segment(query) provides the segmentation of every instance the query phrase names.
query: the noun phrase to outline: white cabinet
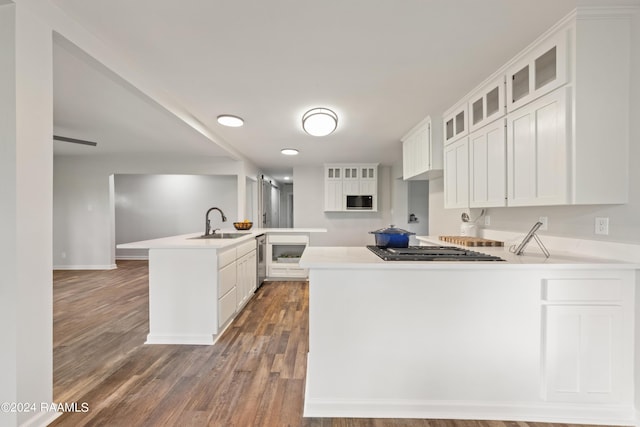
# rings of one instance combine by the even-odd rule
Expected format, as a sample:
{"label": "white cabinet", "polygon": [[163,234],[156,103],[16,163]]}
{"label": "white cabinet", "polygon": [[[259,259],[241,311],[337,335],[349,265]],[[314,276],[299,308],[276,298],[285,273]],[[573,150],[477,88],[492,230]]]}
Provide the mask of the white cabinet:
{"label": "white cabinet", "polygon": [[222,328],[247,302],[256,288],[257,273],[256,254],[256,244],[253,239],[230,249],[218,253],[218,327]]}
{"label": "white cabinet", "polygon": [[508,115],[507,128],[508,202],[509,206],[553,205],[566,204],[570,202],[568,190],[569,149],[568,145],[569,139],[567,123],[570,119],[567,104],[567,89],[562,89],[551,93]]}
{"label": "white cabinet", "polygon": [[440,126],[440,121],[433,122],[430,117],[427,117],[402,137],[403,163],[403,180],[412,180],[436,178],[442,176],[442,164],[443,160],[442,147],[442,138]]}
{"label": "white cabinet", "polygon": [[498,77],[483,87],[470,97],[468,102],[469,120],[470,133],[476,131],[486,125],[504,116],[506,112],[505,109],[505,79],[504,75],[499,75]]}
{"label": "white cabinet", "polygon": [[469,169],[468,138],[463,138],[451,144],[444,147],[444,194],[445,198],[444,202],[445,208],[463,208],[468,207],[469,201]]}
{"label": "white cabinet", "polygon": [[506,184],[507,169],[506,160],[506,144],[505,140],[506,132],[504,118],[473,132],[469,137],[469,170],[470,174],[469,195],[469,207],[498,207],[505,206],[507,189]]}
{"label": "white cabinet", "polygon": [[365,165],[360,167],[359,191],[360,192],[356,194],[365,195],[377,195],[377,166]]}
{"label": "white cabinet", "polygon": [[324,193],[324,211],[339,211],[343,210],[343,200],[342,167],[338,166],[325,166],[325,173],[324,182],[325,186]]}
{"label": "white cabinet", "polygon": [[443,120],[444,144],[446,145],[468,134],[468,116],[467,112],[468,106],[467,107],[468,102],[466,99],[445,112]]}
{"label": "white cabinet", "polygon": [[354,165],[352,166],[348,166],[343,168],[343,172],[344,172],[342,181],[343,185],[342,191],[344,195],[357,195],[361,194],[360,190],[360,186],[359,167]]}
{"label": "white cabinet", "polygon": [[366,211],[377,211],[377,198],[378,164],[333,164],[324,166],[324,210],[327,212],[342,212],[347,211],[346,198],[350,195],[367,195],[372,196],[373,208]]}
{"label": "white cabinet", "polygon": [[256,249],[255,244],[250,247],[238,247],[237,274],[237,286],[236,301],[238,310],[240,310],[248,301],[256,289],[257,281],[257,264]]}
{"label": "white cabinet", "polygon": [[[526,206],[587,204],[619,204],[628,202],[629,182],[629,115],[631,27],[629,14],[616,9],[580,8],[559,22],[491,76],[468,96],[447,111],[444,116],[445,146],[467,136],[467,128],[471,127],[470,152],[470,206],[505,206],[485,192],[497,188],[484,182],[484,178],[497,180],[498,172],[491,178],[485,174],[498,170],[484,162],[482,135],[476,134],[504,115],[502,105],[506,105],[507,131],[506,141],[507,149],[507,206]],[[448,167],[460,167],[460,162],[453,161],[452,150],[445,150],[445,182],[461,178],[459,170],[446,171]],[[461,207],[453,186],[445,184],[445,207]],[[501,94],[501,81],[506,78],[506,87]],[[501,157],[490,161],[501,163]]]}
{"label": "white cabinet", "polygon": [[568,29],[563,29],[547,38],[537,42],[535,47],[528,51],[518,60],[511,64],[507,70],[507,108],[509,112],[513,111],[545,94],[550,92],[567,83],[568,79],[568,66],[569,58],[567,49],[569,33]]}
{"label": "white cabinet", "polygon": [[542,362],[544,383],[543,396],[545,400],[555,402],[596,403],[619,403],[632,389],[631,378],[627,378],[624,373],[631,367],[632,319],[630,307],[633,293],[633,284],[625,281],[624,275],[618,277],[614,274],[603,277],[591,277],[551,278],[543,281],[543,358]]}
{"label": "white cabinet", "polygon": [[308,234],[268,234],[267,239],[267,278],[285,279],[289,278],[306,279],[308,276],[308,270],[300,267],[298,263],[301,256],[309,242],[309,238]]}

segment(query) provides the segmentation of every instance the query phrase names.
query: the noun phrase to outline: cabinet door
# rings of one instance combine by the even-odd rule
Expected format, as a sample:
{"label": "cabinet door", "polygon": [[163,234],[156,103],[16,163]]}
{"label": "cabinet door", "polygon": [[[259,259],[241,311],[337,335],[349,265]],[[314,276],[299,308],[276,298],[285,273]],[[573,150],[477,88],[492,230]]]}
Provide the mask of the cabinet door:
{"label": "cabinet door", "polygon": [[468,138],[464,138],[444,148],[444,184],[445,208],[460,208],[468,206],[469,196],[469,172],[468,149]]}
{"label": "cabinet door", "polygon": [[236,286],[237,280],[237,265],[235,261],[220,269],[218,273],[219,283],[218,298],[223,296]]}
{"label": "cabinet door", "polygon": [[569,139],[568,132],[569,112],[567,106],[567,90],[563,88],[535,101],[529,105],[513,113],[508,115],[507,136],[507,156],[508,174],[507,178],[508,196],[508,206],[552,205],[569,203],[569,162],[568,149]]}
{"label": "cabinet door", "polygon": [[505,78],[503,74],[499,78],[484,87],[471,97],[468,107],[469,109],[469,124],[470,132],[475,131],[505,115]]}
{"label": "cabinet door", "polygon": [[542,42],[528,53],[520,60],[513,64],[507,71],[507,111],[511,112],[544,95],[560,87],[568,82],[568,64],[569,58],[567,48],[569,34],[567,30],[563,30]]}
{"label": "cabinet door", "polygon": [[240,258],[237,262],[238,277],[237,282],[237,306],[239,310],[248,300],[256,288],[257,274],[256,251],[254,250]]}
{"label": "cabinet door", "polygon": [[470,164],[470,207],[497,207],[506,205],[506,176],[507,172],[506,161],[506,138],[505,119],[495,122],[471,134],[469,138]]}
{"label": "cabinet door", "polygon": [[339,211],[343,210],[343,190],[342,180],[325,180],[325,211]]}
{"label": "cabinet door", "polygon": [[444,138],[445,144],[450,143],[467,134],[468,134],[468,125],[467,102],[463,102],[460,106],[451,109],[444,117],[443,123],[444,127]]}
{"label": "cabinet door", "polygon": [[581,306],[548,306],[544,308],[543,319],[545,325],[543,342],[544,350],[544,366],[545,399],[549,401],[564,402],[612,402],[620,399],[624,380],[621,376],[621,368],[624,364],[622,357],[621,329],[622,308],[618,306]]}

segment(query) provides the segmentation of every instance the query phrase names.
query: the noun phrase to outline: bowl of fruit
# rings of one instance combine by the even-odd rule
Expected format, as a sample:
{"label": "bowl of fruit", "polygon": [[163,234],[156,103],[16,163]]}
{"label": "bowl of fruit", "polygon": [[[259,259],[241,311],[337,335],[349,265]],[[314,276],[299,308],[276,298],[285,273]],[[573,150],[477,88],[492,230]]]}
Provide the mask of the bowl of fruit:
{"label": "bowl of fruit", "polygon": [[233,223],[234,227],[238,230],[250,230],[253,224],[252,222],[246,219],[244,221],[240,222],[235,222]]}

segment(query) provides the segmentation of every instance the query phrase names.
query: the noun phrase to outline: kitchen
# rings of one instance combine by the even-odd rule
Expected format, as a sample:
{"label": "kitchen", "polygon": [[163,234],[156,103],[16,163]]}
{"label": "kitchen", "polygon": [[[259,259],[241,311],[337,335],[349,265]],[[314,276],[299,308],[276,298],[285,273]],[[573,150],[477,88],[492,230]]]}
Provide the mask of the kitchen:
{"label": "kitchen", "polygon": [[[56,218],[52,208],[56,201],[51,189],[51,176],[79,177],[73,183],[78,197],[74,212],[66,213],[75,220],[80,237],[74,253],[67,252],[68,265],[108,267],[116,263],[109,212],[108,180],[115,168],[117,173],[220,173],[238,176],[237,212],[243,212],[246,205],[247,177],[256,177],[259,171],[254,165],[235,160],[220,160],[214,163],[198,155],[152,155],[142,152],[98,160],[87,157],[81,162],[66,158],[51,165],[51,155],[43,155],[36,141],[42,141],[41,135],[50,135],[52,127],[51,98],[51,65],[45,65],[51,49],[51,26],[55,29],[58,42],[61,34],[124,75],[131,84],[158,100],[170,103],[152,79],[147,79],[115,53],[54,7],[33,14],[28,1],[19,1],[8,6],[16,8],[19,23],[15,31],[22,36],[16,49],[30,53],[18,57],[18,73],[8,72],[11,81],[18,81],[16,96],[29,111],[2,104],[7,117],[16,117],[19,130],[17,138],[9,129],[8,139],[22,141],[13,148],[19,155],[13,161],[3,157],[3,192],[12,203],[5,204],[3,232],[12,243],[3,249],[3,266],[8,273],[8,283],[23,284],[8,289],[9,298],[3,298],[3,323],[17,326],[9,336],[9,353],[3,356],[9,364],[18,364],[43,380],[33,380],[32,375],[19,373],[1,383],[8,384],[35,381],[29,391],[21,387],[21,400],[50,401],[50,371],[45,363],[24,356],[38,354],[46,361],[51,359],[50,338],[50,299],[42,289],[50,289],[50,269],[60,261],[51,258],[60,256],[63,251],[52,237],[59,228],[46,218]],[[323,213],[323,202],[319,194],[322,187],[323,163],[309,164],[309,159],[318,155],[309,143],[298,158],[308,156],[306,161],[293,160],[291,171],[294,181],[294,223],[296,227],[326,227],[329,233],[311,237],[315,246],[329,245],[360,246],[371,241],[368,232],[392,223],[403,224],[395,218],[406,220],[406,215],[397,212],[404,207],[392,206],[396,196],[391,194],[401,173],[398,166],[385,165],[380,168],[379,212],[353,215]],[[632,185],[638,181],[636,168],[629,167],[629,202],[624,204],[569,206],[488,208],[489,224],[499,231],[514,231],[522,234],[541,217],[548,217],[548,235],[638,245],[638,190]],[[433,76],[449,95],[431,112],[418,107],[410,120],[390,111],[384,121],[403,123],[385,138],[394,141],[393,150],[379,152],[380,157],[398,158],[400,152],[398,139],[427,114],[440,114],[506,60],[565,14],[573,5],[565,5],[565,10],[559,10],[535,31],[523,36],[498,58],[486,62],[462,83],[446,81],[442,76]],[[429,183],[429,235],[452,234],[458,231],[460,214],[465,208],[444,209],[443,181],[437,179]],[[638,158],[637,143],[640,131],[636,122],[629,120],[630,162],[632,166]],[[365,113],[369,99],[360,92],[361,103],[339,121],[341,127]],[[354,144],[354,157],[341,160],[347,162],[376,162],[381,160],[370,158],[372,150]],[[611,225],[608,236],[600,237],[593,234],[594,217],[608,217]],[[639,98],[637,80],[631,83],[629,117],[637,117]],[[41,337],[27,344],[15,340],[24,329],[43,331]],[[212,133],[173,105],[172,111],[205,134]],[[5,401],[16,400],[15,389],[10,387],[2,392]],[[42,82],[43,91],[36,93],[26,89],[32,81]],[[451,54],[451,67],[467,67],[461,58]],[[631,70],[638,68],[637,50],[632,51]],[[186,144],[205,140],[187,136],[179,138]],[[328,139],[329,150],[339,151],[338,141]],[[264,153],[266,164],[281,155]],[[234,140],[233,134],[214,128],[230,140]],[[634,42],[638,40],[637,24],[632,34]],[[472,209],[471,218],[478,217],[480,209]],[[293,125],[299,128],[297,113]],[[52,19],[42,27],[41,20]],[[401,101],[410,102],[406,95]],[[228,146],[230,152],[239,150]],[[387,99],[396,99],[386,93]]]}

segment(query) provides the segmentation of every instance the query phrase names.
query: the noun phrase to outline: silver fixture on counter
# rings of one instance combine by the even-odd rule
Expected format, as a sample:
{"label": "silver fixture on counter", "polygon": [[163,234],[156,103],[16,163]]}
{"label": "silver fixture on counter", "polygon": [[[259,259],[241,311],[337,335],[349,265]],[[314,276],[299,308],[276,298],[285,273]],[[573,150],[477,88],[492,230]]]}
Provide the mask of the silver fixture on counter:
{"label": "silver fixture on counter", "polygon": [[211,212],[211,211],[216,210],[220,212],[221,216],[223,222],[226,222],[227,219],[224,213],[220,209],[216,207],[212,207],[206,212],[205,219],[205,231],[203,236],[208,236],[211,234],[215,234],[215,230],[214,229],[213,233],[210,233],[211,229],[209,216]]}
{"label": "silver fixture on counter", "polygon": [[536,233],[539,228],[543,225],[542,222],[536,222],[529,232],[527,234],[523,240],[518,246],[513,245],[508,249],[516,255],[522,255],[525,248],[532,239],[536,241],[546,258],[550,258],[550,253],[539,238]]}

